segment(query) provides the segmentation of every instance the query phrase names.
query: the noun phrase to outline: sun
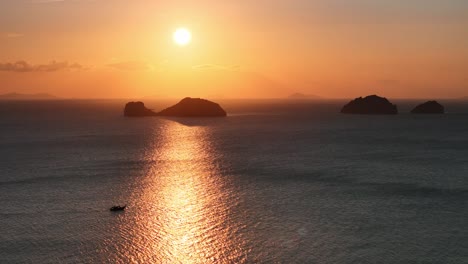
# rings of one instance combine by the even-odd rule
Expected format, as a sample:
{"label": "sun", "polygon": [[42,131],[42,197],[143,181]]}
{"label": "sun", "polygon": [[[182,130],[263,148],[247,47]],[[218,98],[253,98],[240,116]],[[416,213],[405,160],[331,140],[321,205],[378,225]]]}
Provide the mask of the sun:
{"label": "sun", "polygon": [[173,37],[174,43],[180,46],[185,46],[189,44],[190,44],[192,37],[191,33],[188,29],[184,28],[179,28],[174,32]]}

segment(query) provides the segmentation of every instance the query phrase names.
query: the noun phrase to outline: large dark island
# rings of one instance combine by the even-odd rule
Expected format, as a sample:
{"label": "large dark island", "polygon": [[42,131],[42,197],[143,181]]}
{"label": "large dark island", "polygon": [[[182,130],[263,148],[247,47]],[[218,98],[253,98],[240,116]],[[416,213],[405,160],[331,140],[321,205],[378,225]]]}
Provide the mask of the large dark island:
{"label": "large dark island", "polygon": [[445,109],[444,106],[443,106],[436,101],[428,101],[428,102],[421,104],[414,108],[411,112],[411,113],[416,114],[443,114],[445,113]]}
{"label": "large dark island", "polygon": [[187,97],[185,98],[175,105],[164,110],[158,113],[159,116],[188,117],[223,117],[227,116],[226,111],[218,104],[204,99]]}
{"label": "large dark island", "polygon": [[227,116],[226,111],[218,104],[204,99],[187,97],[185,98],[175,105],[165,109],[160,112],[156,113],[151,110],[146,108],[142,102],[131,102],[127,104],[124,111],[124,115],[128,117],[162,116],[171,117],[223,117]]}
{"label": "large dark island", "polygon": [[364,98],[360,97],[353,100],[347,104],[342,108],[341,113],[348,114],[360,114],[393,115],[398,114],[397,106],[388,101],[386,98],[380,97],[376,95],[372,95]]}

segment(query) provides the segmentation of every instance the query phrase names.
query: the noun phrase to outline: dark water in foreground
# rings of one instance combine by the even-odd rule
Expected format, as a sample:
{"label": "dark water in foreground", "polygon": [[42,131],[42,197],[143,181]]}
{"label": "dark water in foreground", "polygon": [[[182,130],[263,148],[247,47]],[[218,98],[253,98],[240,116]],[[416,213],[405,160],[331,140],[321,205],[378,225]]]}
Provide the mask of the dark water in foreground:
{"label": "dark water in foreground", "polygon": [[[336,113],[342,102],[304,102],[291,105],[285,102],[225,102],[230,116],[224,119],[126,119],[121,116],[123,101],[75,101],[71,102],[4,102],[0,103],[0,262],[5,263],[350,263],[468,263],[468,104],[447,102],[448,115],[416,116],[404,113],[397,116],[344,116]],[[125,213],[110,213],[107,208],[116,204],[128,204]],[[407,112],[413,103],[401,102],[400,109]],[[157,102],[146,102],[155,108],[167,106]]]}

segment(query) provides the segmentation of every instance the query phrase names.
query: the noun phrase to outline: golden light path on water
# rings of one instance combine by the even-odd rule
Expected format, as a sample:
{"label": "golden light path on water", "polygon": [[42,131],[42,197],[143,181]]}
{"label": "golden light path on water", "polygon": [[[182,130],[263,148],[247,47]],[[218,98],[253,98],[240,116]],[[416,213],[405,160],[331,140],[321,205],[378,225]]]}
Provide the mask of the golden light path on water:
{"label": "golden light path on water", "polygon": [[225,188],[225,184],[214,161],[217,154],[212,146],[208,132],[208,128],[201,126],[185,126],[176,122],[164,120],[164,126],[160,131],[165,134],[157,137],[160,142],[155,143],[154,151],[148,153],[152,165],[146,177],[141,182],[142,191],[136,190],[131,199],[134,206],[130,207],[128,213],[136,210],[132,219],[125,223],[121,232],[129,244],[121,248],[120,257],[115,261],[125,263],[221,263],[244,262],[246,255],[242,248],[243,242],[236,234],[239,226],[230,220],[229,214],[236,201]]}

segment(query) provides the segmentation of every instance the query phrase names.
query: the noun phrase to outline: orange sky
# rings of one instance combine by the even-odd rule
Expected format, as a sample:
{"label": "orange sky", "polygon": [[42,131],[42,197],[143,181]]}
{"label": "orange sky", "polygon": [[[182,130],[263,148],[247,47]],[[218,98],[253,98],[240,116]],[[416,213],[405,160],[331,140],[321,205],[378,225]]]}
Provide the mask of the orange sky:
{"label": "orange sky", "polygon": [[[62,97],[85,98],[110,98],[154,96],[163,97],[199,96],[212,98],[283,97],[295,92],[342,98],[376,93],[390,97],[407,97],[442,98],[468,96],[468,2],[457,0],[326,0],[257,0],[222,1],[208,0],[163,1],[151,0],[54,0],[1,0],[0,8],[0,93],[14,92],[29,93],[48,92]],[[177,47],[172,40],[172,34],[180,25],[192,30],[193,40],[189,46]]]}

